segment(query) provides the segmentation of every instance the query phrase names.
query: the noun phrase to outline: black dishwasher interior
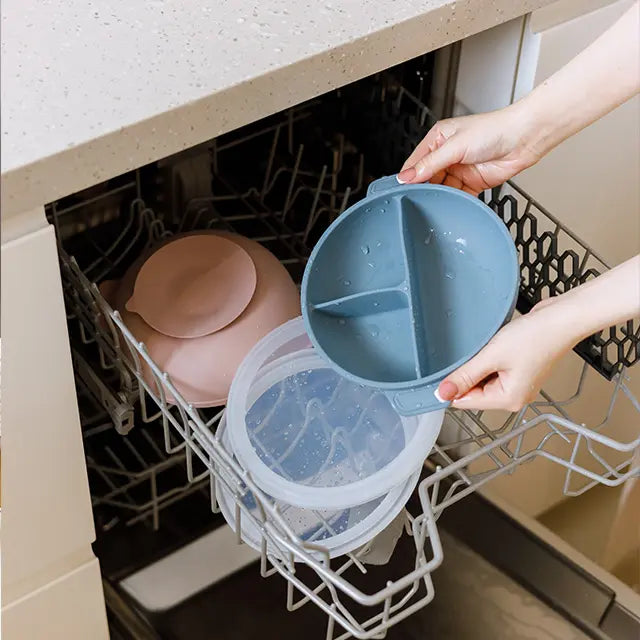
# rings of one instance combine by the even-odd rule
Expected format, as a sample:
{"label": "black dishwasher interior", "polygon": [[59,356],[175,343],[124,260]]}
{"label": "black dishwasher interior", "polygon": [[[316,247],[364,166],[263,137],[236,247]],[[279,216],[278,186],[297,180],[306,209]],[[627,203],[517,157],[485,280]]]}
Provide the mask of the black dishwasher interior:
{"label": "black dishwasher interior", "polygon": [[[299,283],[308,254],[321,233],[344,209],[364,195],[371,179],[395,172],[438,116],[429,106],[433,92],[434,54],[430,54],[349,85],[176,155],[46,206],[57,234],[97,539],[93,547],[101,563],[114,635],[139,637],[194,638],[215,637],[290,637],[308,624],[327,626],[326,637],[381,637],[390,626],[389,638],[425,637],[429,626],[440,629],[442,637],[499,637],[488,621],[485,636],[453,622],[456,601],[465,597],[482,603],[476,573],[516,591],[522,588],[476,555],[457,535],[469,524],[445,513],[442,518],[442,543],[447,553],[466,559],[456,570],[473,567],[470,590],[443,567],[435,576],[436,591],[447,593],[447,605],[434,608],[430,618],[409,615],[433,600],[432,572],[443,559],[435,522],[442,511],[495,476],[546,452],[550,438],[563,438],[569,445],[558,462],[567,468],[568,487],[578,477],[578,492],[601,480],[619,484],[633,473],[632,457],[640,443],[610,443],[594,437],[585,425],[572,423],[566,411],[556,411],[559,422],[549,416],[560,404],[547,394],[543,406],[492,423],[481,414],[452,412],[456,437],[435,446],[430,466],[405,515],[403,535],[389,564],[367,567],[354,555],[328,562],[315,560],[289,539],[299,564],[281,562],[262,554],[259,570],[254,565],[164,614],[145,611],[117,587],[121,580],[226,523],[216,508],[213,479],[220,460],[214,433],[223,407],[203,410],[170,405],[141,384],[140,362],[145,348],[123,332],[120,317],[108,306],[96,285],[121,276],[146,247],[172,234],[197,229],[227,229],[257,240],[272,252]],[[519,310],[525,312],[542,297],[557,294],[602,272],[607,265],[538,203],[512,184],[482,195],[511,230],[522,260]],[[612,397],[625,395],[624,368],[639,358],[640,332],[632,323],[590,338],[576,349],[583,361],[577,382],[577,396],[586,375],[601,375],[612,381]],[[580,638],[599,633],[597,622],[580,622],[581,632],[559,617],[549,623],[564,637]],[[275,598],[300,611],[278,626],[273,611]],[[522,446],[524,434],[537,425],[546,429],[534,443]],[[557,602],[549,603],[575,621],[582,615]],[[615,598],[606,593],[597,607],[608,611]],[[483,458],[489,463],[472,474],[469,463]],[[534,606],[544,606],[523,591],[517,595]],[[218,622],[236,602],[237,609],[224,625]],[[252,615],[248,608],[259,599],[264,603]],[[243,610],[253,621],[237,625]],[[142,614],[134,624],[125,610]]]}

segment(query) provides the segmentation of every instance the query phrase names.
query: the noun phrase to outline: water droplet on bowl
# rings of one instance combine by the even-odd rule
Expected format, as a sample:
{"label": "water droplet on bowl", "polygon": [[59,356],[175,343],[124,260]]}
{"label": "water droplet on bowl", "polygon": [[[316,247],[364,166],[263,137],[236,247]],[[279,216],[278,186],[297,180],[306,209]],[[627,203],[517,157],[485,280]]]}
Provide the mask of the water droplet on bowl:
{"label": "water droplet on bowl", "polygon": [[362,253],[365,255],[369,254],[370,250],[369,246],[367,245],[363,245],[361,248]]}
{"label": "water droplet on bowl", "polygon": [[453,317],[454,315],[454,313],[452,309],[447,309],[446,312],[446,317],[449,318]]}
{"label": "water droplet on bowl", "polygon": [[381,208],[380,211],[380,213],[384,214],[386,210],[383,208]]}
{"label": "water droplet on bowl", "polygon": [[446,274],[445,272],[445,278],[451,280],[455,279],[455,274],[451,272],[447,272]]}
{"label": "water droplet on bowl", "polygon": [[351,285],[351,281],[349,280],[344,280],[343,283],[345,286],[349,286]]}
{"label": "water droplet on bowl", "polygon": [[389,203],[390,205],[390,201],[386,199],[384,200],[384,204],[388,205]]}
{"label": "water droplet on bowl", "polygon": [[366,214],[367,213],[371,212],[371,207],[369,207],[365,209]]}
{"label": "water droplet on bowl", "polygon": [[375,266],[375,264],[371,262],[369,262],[368,265],[370,268],[374,268]]}

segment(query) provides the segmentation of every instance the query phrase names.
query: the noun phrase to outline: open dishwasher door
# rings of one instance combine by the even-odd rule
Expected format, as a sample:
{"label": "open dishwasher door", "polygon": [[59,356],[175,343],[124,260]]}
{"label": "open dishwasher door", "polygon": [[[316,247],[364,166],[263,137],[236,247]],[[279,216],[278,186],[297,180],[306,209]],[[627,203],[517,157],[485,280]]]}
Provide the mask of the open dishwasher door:
{"label": "open dishwasher door", "polygon": [[[445,511],[438,522],[446,560],[433,576],[436,597],[429,606],[416,612],[389,630],[387,636],[392,639],[415,640],[431,637],[461,640],[504,640],[516,638],[579,640],[590,638],[618,640],[633,640],[640,635],[640,597],[562,543],[556,536],[523,514],[508,513],[495,503],[475,494]],[[120,596],[107,599],[123,640],[141,636],[131,633],[131,615],[137,619],[134,628],[138,634],[142,624],[147,625],[149,637],[197,640],[207,640],[215,629],[215,637],[224,640],[298,637],[301,629],[316,629],[325,623],[324,614],[317,607],[304,607],[288,615],[280,606],[287,586],[279,581],[266,590],[255,567],[246,565],[256,558],[238,558],[237,572],[162,611],[145,608],[141,601],[153,609],[166,592],[163,583],[179,581],[188,591],[189,580],[198,585],[198,570],[188,569],[188,552],[184,548],[127,578],[115,588]],[[369,568],[364,580],[377,580],[386,574],[409,570],[416,557],[409,538],[405,536],[401,540],[388,566]],[[215,530],[209,542],[220,550],[225,544],[224,529]]]}

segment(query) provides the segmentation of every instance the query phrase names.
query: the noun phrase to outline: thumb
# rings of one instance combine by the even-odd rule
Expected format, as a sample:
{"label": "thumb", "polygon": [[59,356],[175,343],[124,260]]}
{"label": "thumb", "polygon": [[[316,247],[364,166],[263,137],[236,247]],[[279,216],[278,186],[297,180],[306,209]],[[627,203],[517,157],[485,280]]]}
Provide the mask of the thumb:
{"label": "thumb", "polygon": [[495,372],[496,368],[489,354],[484,349],[480,353],[448,376],[441,382],[436,393],[444,401],[451,401],[464,395],[480,383],[491,374]]}
{"label": "thumb", "polygon": [[451,138],[446,140],[444,144],[421,158],[414,166],[415,172],[415,178],[410,182],[423,182],[427,181],[440,172],[447,169],[453,165],[457,164],[464,158],[464,150],[461,144],[455,135]]}

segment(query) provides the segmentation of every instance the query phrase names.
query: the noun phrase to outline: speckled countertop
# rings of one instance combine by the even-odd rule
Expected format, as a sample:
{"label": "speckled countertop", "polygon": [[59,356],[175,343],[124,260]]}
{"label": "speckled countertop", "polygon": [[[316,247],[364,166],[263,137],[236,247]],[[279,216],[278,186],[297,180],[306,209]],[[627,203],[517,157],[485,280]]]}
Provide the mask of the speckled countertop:
{"label": "speckled countertop", "polygon": [[552,0],[338,0],[311,2],[296,0],[264,0],[252,3],[228,0],[2,0],[1,115],[2,217],[12,216],[200,142],[301,101],[546,5]]}

